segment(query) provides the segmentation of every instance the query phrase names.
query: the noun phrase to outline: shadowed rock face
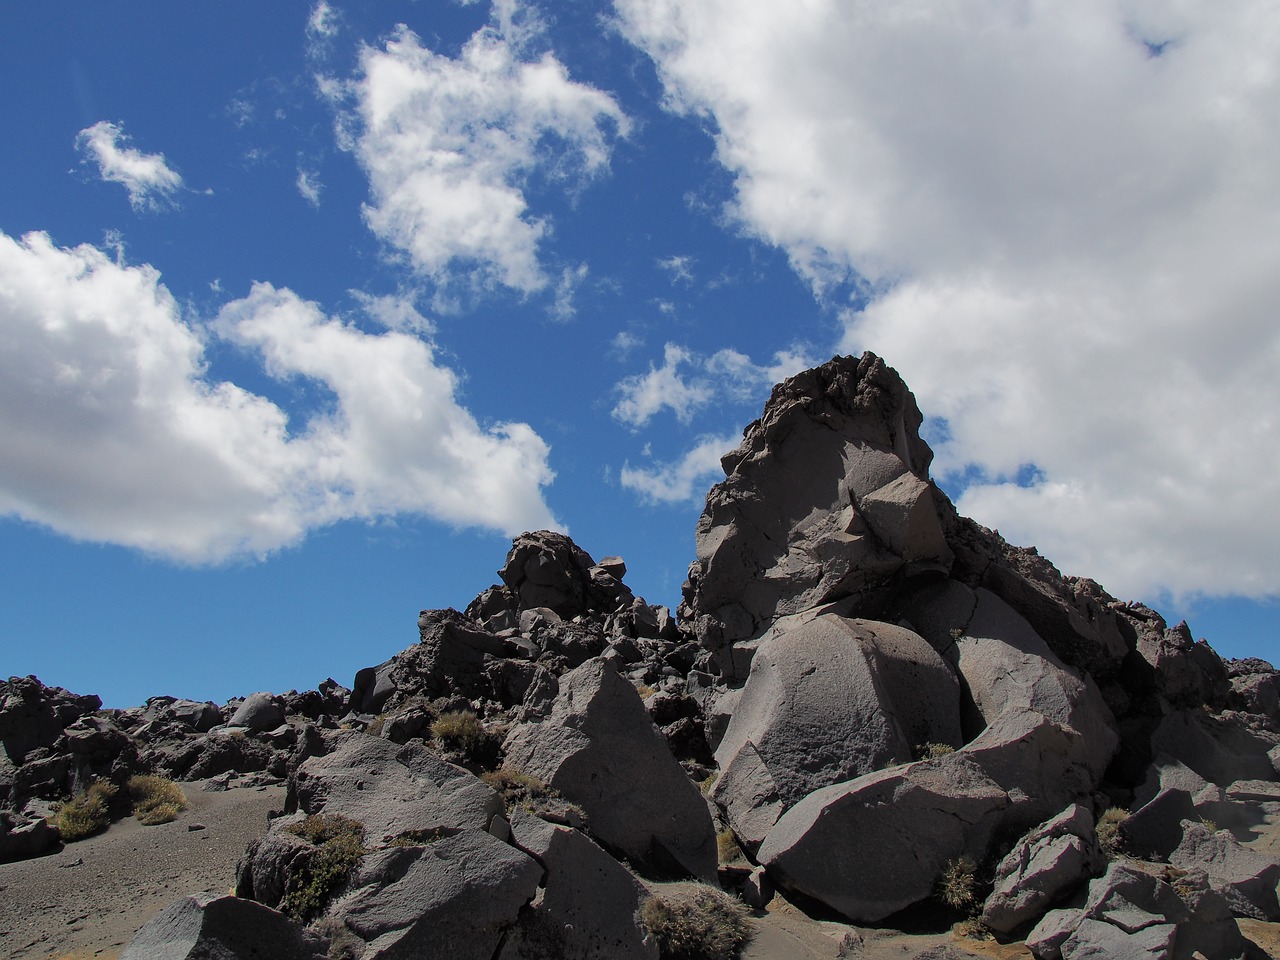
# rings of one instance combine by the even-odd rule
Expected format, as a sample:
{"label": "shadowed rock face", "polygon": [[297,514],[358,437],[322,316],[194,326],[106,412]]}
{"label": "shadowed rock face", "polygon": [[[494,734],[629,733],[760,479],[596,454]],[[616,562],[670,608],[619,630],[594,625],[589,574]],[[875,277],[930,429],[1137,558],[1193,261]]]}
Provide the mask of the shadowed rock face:
{"label": "shadowed rock face", "polygon": [[776,386],[762,416],[746,429],[741,446],[722,460],[728,478],[711,490],[697,529],[697,561],[691,566],[680,613],[729,677],[744,677],[749,663],[732,656],[733,645],[757,635],[776,618],[849,597],[869,607],[897,578],[948,572],[953,559],[939,523],[935,489],[927,477],[933,452],[917,433],[923,418],[903,380],[877,357],[866,353],[861,359],[838,358]]}

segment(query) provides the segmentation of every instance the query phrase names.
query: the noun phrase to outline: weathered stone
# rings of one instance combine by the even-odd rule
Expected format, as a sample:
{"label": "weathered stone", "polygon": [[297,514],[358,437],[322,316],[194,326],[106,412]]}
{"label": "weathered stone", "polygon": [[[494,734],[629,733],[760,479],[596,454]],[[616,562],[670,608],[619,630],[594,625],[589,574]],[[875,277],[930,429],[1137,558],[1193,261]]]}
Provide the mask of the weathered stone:
{"label": "weathered stone", "polygon": [[715,758],[723,771],[712,796],[724,807],[739,839],[754,850],[784,811],[814,790],[912,759],[913,747],[930,742],[960,746],[959,688],[953,673],[928,643],[910,631],[888,624],[844,618],[830,612],[796,616],[779,621],[760,641],[746,685]]}
{"label": "weathered stone", "polygon": [[713,881],[716,874],[716,849],[713,829],[703,796],[673,757],[661,735],[654,728],[634,687],[618,674],[612,662],[596,658],[560,678],[558,696],[548,716],[514,727],[505,744],[507,767],[539,778],[585,809],[594,837],[638,862],[660,871],[677,870]]}
{"label": "weathered stone", "polygon": [[1038,917],[1056,901],[1076,890],[1102,863],[1095,836],[1093,817],[1086,808],[1077,804],[1025,835],[1003,859],[997,867],[993,891],[984,904],[982,922],[1000,933],[1008,933]]}
{"label": "weathered stone", "polygon": [[272,694],[265,692],[257,692],[246,698],[237,708],[228,722],[228,726],[245,728],[255,732],[274,729],[284,722],[285,716],[283,707],[278,704]]}
{"label": "weathered stone", "polygon": [[[923,419],[909,391],[895,372],[870,353],[859,359],[843,356],[777,385],[760,419],[747,428],[741,446],[722,460],[727,477],[710,492],[697,531],[697,559],[691,568],[680,615],[691,622],[701,642],[715,652],[726,675],[744,677],[746,668],[726,655],[733,645],[754,636],[775,619],[845,597],[865,600],[877,594],[909,564],[926,563],[932,571],[948,566],[951,554],[937,532],[936,492],[926,478],[932,453],[917,433]],[[894,551],[893,544],[910,552],[910,561]]]}
{"label": "weathered stone", "polygon": [[1277,900],[1277,885],[1280,881],[1280,861],[1250,849],[1237,842],[1227,830],[1212,831],[1198,820],[1188,820],[1182,824],[1181,844],[1169,855],[1169,862],[1183,869],[1200,868],[1207,872],[1210,886],[1224,897],[1232,913],[1265,921],[1280,921],[1280,904]]}
{"label": "weathered stone", "polygon": [[1209,716],[1201,709],[1173,711],[1166,715],[1150,739],[1153,754],[1163,754],[1184,764],[1205,779],[1225,787],[1234,782],[1247,779],[1274,780],[1277,775],[1266,753],[1274,745],[1242,731],[1233,731],[1229,722]]}
{"label": "weathered stone", "polygon": [[1182,822],[1196,817],[1192,796],[1184,790],[1171,787],[1161,791],[1157,796],[1121,821],[1119,830],[1125,849],[1135,855],[1158,860],[1165,860],[1181,842],[1183,835]]}
{"label": "weathered stone", "polygon": [[872,773],[851,782],[833,785],[810,794],[784,814],[759,849],[756,857],[779,886],[816,898],[856,922],[874,922],[929,896],[948,861],[967,855],[980,861],[999,822],[998,814],[1010,804],[1007,794],[961,751],[942,758]]}
{"label": "weathered stone", "polygon": [[294,921],[261,904],[231,896],[204,893],[179,899],[159,913],[139,931],[121,954],[121,960],[257,960],[268,957],[274,960],[326,960],[328,944]]}
{"label": "weathered stone", "polygon": [[385,739],[351,733],[328,755],[310,758],[296,771],[291,784],[291,796],[303,813],[337,813],[363,824],[369,844],[386,844],[407,831],[421,831],[442,828],[486,830],[491,819],[504,811],[499,796],[470,772],[442,760],[417,743],[399,745]]}
{"label": "weathered stone", "polygon": [[50,824],[44,817],[31,817],[0,810],[0,864],[39,856],[52,851],[59,843],[60,837],[58,829]]}
{"label": "weathered stone", "polygon": [[1026,946],[1038,960],[1062,960],[1061,946],[1079,928],[1084,917],[1083,910],[1078,908],[1063,908],[1049,911],[1027,935],[1025,939]]}
{"label": "weathered stone", "polygon": [[540,960],[552,956],[566,960],[592,960],[606,957],[621,960],[657,960],[659,949],[639,919],[639,911],[649,893],[641,882],[581,832],[549,823],[519,809],[513,811],[511,822],[513,844],[535,859],[545,870],[544,888],[537,903],[526,913],[500,953],[500,960]]}
{"label": "weathered stone", "polygon": [[1203,641],[1196,644],[1186,623],[1182,621],[1174,627],[1159,633],[1146,633],[1139,637],[1136,650],[1152,667],[1159,691],[1171,703],[1179,707],[1192,708],[1208,705],[1220,707],[1225,704],[1231,685],[1222,661]]}
{"label": "weathered stone", "polygon": [[38,748],[52,746],[66,727],[81,717],[101,708],[101,700],[96,696],[78,696],[60,687],[46,687],[34,676],[8,678],[8,682],[0,682],[0,744],[14,765],[22,766],[28,753]]}
{"label": "weathered stone", "polygon": [[330,905],[327,915],[341,922],[368,944],[362,960],[388,960],[413,957],[417,960],[492,960],[504,933],[515,924],[521,908],[534,896],[544,871],[530,856],[480,830],[466,830],[425,846],[388,848],[367,854],[348,882],[347,893]]}
{"label": "weathered stone", "polygon": [[1243,940],[1221,897],[1209,888],[1205,873],[1192,871],[1176,877],[1177,889],[1167,881],[1134,865],[1113,861],[1104,876],[1092,881],[1079,926],[1060,946],[1062,960],[1101,958],[1112,960],[1190,960],[1197,951],[1208,960],[1235,960],[1243,955]]}

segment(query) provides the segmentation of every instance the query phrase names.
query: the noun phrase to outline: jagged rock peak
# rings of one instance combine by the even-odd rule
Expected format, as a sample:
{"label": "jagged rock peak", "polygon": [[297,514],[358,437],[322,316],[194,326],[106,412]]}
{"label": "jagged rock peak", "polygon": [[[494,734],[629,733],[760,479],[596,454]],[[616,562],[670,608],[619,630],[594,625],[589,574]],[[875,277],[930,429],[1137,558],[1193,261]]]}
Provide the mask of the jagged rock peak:
{"label": "jagged rock peak", "polygon": [[741,446],[722,460],[727,479],[711,490],[697,529],[697,559],[691,567],[681,611],[704,645],[717,655],[723,673],[741,677],[748,661],[735,655],[734,644],[758,636],[775,619],[842,598],[866,608],[894,582],[922,574],[937,576],[949,573],[953,558],[940,522],[940,508],[947,501],[927,478],[933,452],[918,434],[923,417],[902,378],[874,354],[839,357],[776,385],[761,417],[746,428]]}

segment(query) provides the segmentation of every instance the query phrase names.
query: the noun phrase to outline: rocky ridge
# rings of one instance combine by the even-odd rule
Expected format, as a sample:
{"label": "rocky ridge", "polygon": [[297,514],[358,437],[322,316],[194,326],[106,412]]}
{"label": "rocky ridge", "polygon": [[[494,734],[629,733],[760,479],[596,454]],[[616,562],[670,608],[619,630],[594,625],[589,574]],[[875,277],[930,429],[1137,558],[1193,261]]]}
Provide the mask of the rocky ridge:
{"label": "rocky ridge", "polygon": [[[688,877],[728,887],[758,906],[775,887],[796,902],[862,924],[890,924],[937,907],[940,880],[966,868],[980,895],[968,912],[1002,938],[1025,941],[1035,957],[1247,955],[1233,917],[1276,921],[1280,863],[1246,846],[1252,827],[1280,810],[1280,674],[1260,660],[1229,662],[1145,606],[1117,601],[1091,580],[1063,576],[1045,559],[960,516],[928,476],[932,453],[919,434],[922,416],[902,379],[875,355],[837,358],[778,385],[707,498],[682,603],[675,613],[632,595],[621,558],[594,559],[564,535],[540,530],[517,537],[495,583],[461,611],[423,611],[418,644],[340,684],[281,695],[261,693],[222,706],[163,697],[122,712],[27,677],[0,683],[0,860],[36,856],[60,842],[46,818],[53,804],[103,777],[120,783],[136,771],[225,785],[286,782],[286,807],[240,862],[235,897],[187,897],[142,932],[124,956],[197,955],[243,956],[257,929],[285,956],[532,958],[659,955],[641,915],[649,880]],[[1097,840],[1103,817],[1120,825],[1108,845],[1130,855],[1109,863]],[[745,866],[716,863],[730,837],[746,856]]]}

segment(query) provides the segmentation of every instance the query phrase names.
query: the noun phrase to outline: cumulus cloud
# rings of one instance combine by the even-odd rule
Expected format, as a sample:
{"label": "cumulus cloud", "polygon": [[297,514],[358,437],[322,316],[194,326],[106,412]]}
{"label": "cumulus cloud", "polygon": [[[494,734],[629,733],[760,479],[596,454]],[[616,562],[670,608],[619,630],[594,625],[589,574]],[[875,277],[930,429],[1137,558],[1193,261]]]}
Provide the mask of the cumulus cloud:
{"label": "cumulus cloud", "polygon": [[496,7],[496,25],[483,27],[467,41],[456,59],[432,52],[408,27],[400,26],[382,48],[365,47],[360,54],[360,76],[342,89],[355,106],[347,124],[355,151],[369,178],[372,198],[365,208],[366,221],[375,234],[406,257],[416,271],[442,286],[461,278],[479,288],[505,287],[529,296],[552,283],[538,252],[550,223],[531,209],[530,181],[574,188],[607,170],[614,135],[627,135],[629,120],[609,94],[570,79],[566,67],[550,53],[527,59],[525,51],[537,22],[517,15],[520,6],[506,2]]}
{"label": "cumulus cloud", "polygon": [[76,140],[77,149],[81,152],[83,163],[95,162],[103,180],[122,184],[128,192],[131,205],[137,210],[147,209],[156,210],[171,202],[175,193],[184,186],[182,177],[169,167],[163,154],[146,154],[128,145],[129,139],[120,125],[107,121],[101,121],[80,131]]}
{"label": "cumulus cloud", "polygon": [[[754,0],[614,0],[625,33],[654,57],[673,108],[713,117],[718,158],[735,179],[732,215],[746,232],[778,245],[825,300],[853,283],[859,308],[846,312],[842,350],[875,349],[902,372],[927,413],[945,419],[936,471],[973,476],[959,507],[1016,541],[1033,542],[1069,572],[1088,574],[1124,595],[1280,592],[1280,521],[1267,507],[1280,492],[1280,330],[1273,305],[1280,300],[1280,126],[1280,10],[1265,2],[1167,4],[1146,0],[941,5],[915,0],[892,4],[809,4],[800,9]],[[1037,470],[1030,487],[1011,480],[1030,464]]]}
{"label": "cumulus cloud", "polygon": [[644,502],[656,504],[695,501],[701,499],[712,484],[724,477],[720,458],[737,447],[740,438],[731,436],[701,438],[697,444],[677,460],[648,467],[632,467],[628,462],[620,472],[619,478],[622,486],[638,495]]}
{"label": "cumulus cloud", "polygon": [[[651,363],[648,372],[627,377],[617,385],[616,391],[620,396],[612,412],[615,419],[634,428],[642,427],[664,409],[669,409],[681,423],[689,423],[697,412],[718,398],[739,402],[754,400],[775,383],[811,365],[812,361],[804,351],[794,348],[778,352],[770,365],[756,365],[744,354],[732,349],[723,349],[707,357],[700,356],[675,343],[666,343],[661,367]],[[625,343],[629,347],[634,345],[629,338]]]}
{"label": "cumulus cloud", "polygon": [[457,402],[457,375],[438,364],[428,341],[397,331],[372,335],[330,316],[288,290],[257,283],[247,297],[224,306],[210,332],[254,356],[276,380],[306,378],[332,397],[325,410],[296,423],[270,399],[206,376],[203,336],[189,325],[153,267],[118,264],[93,247],[59,248],[43,233],[16,240],[0,233],[0,313],[6,320],[0,360],[0,514],[21,517],[79,539],[120,544],[187,562],[202,563],[263,554],[299,541],[311,529],[340,520],[403,513],[511,532],[556,524],[540,493],[552,478],[546,445],[525,423],[482,425]]}

